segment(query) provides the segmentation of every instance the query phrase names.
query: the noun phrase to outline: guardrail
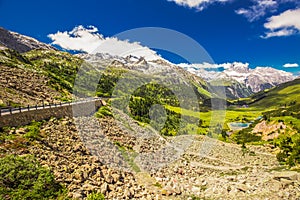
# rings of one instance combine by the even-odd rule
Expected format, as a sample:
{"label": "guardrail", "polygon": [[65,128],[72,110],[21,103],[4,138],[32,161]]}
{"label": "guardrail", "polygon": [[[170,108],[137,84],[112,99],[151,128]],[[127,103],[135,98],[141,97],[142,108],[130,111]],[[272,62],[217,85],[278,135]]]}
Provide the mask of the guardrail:
{"label": "guardrail", "polygon": [[61,103],[57,104],[39,105],[23,107],[15,108],[1,108],[0,124],[0,128],[5,126],[12,127],[20,126],[30,124],[33,120],[38,121],[50,119],[52,117],[60,118],[65,117],[71,117],[88,116],[92,114],[98,110],[101,106],[105,105],[105,101],[103,101],[103,98],[89,98],[71,102]]}
{"label": "guardrail", "polygon": [[36,104],[35,106],[29,106],[29,105],[26,107],[12,107],[0,108],[0,116],[12,114],[24,112],[28,111],[37,110],[48,108],[60,107],[65,106],[76,105],[78,104],[91,102],[95,101],[102,100],[102,98],[87,98],[89,99],[85,99],[77,101],[71,102],[67,102],[63,103],[61,102],[57,104],[44,104],[44,103],[41,105]]}

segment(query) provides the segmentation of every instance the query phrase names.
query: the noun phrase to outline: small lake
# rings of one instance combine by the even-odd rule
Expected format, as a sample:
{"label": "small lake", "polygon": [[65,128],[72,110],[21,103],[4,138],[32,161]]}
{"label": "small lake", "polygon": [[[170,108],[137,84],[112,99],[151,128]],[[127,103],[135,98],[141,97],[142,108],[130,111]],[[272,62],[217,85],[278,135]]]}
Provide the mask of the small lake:
{"label": "small lake", "polygon": [[251,123],[234,122],[230,122],[232,123],[228,123],[229,128],[234,131],[239,130],[241,130],[245,128],[249,127],[249,126]]}

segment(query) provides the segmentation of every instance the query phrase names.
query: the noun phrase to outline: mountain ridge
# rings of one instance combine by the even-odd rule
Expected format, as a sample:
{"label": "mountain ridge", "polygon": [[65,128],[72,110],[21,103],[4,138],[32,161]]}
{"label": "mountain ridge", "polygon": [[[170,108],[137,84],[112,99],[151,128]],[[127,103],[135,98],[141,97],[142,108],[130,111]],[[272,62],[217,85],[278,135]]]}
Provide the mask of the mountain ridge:
{"label": "mountain ridge", "polygon": [[53,50],[58,50],[52,46],[41,42],[31,37],[27,36],[11,31],[7,30],[2,27],[0,27],[0,45],[4,46],[10,49],[12,49],[20,53],[28,52],[28,51],[36,49]]}
{"label": "mountain ridge", "polygon": [[[212,94],[213,89],[220,90],[224,88],[235,96],[242,96],[252,90],[236,81],[219,81],[220,88],[214,86],[219,83],[210,84],[176,65],[163,60],[147,61],[141,57],[119,57],[105,54],[91,55],[86,54],[76,55],[50,49],[35,49],[22,53],[4,46],[0,52],[0,107],[7,106],[1,104],[2,99],[15,101],[13,106],[17,106],[40,102],[45,99],[49,102],[56,101],[73,100],[71,94],[78,94],[74,88],[74,82],[79,80],[77,90],[86,96],[99,96],[112,97],[119,83],[120,98],[111,98],[93,116],[44,120],[43,122],[35,122],[23,127],[0,127],[0,151],[1,163],[7,163],[19,177],[11,181],[10,176],[0,176],[0,182],[9,184],[0,184],[0,198],[14,198],[18,190],[26,191],[31,198],[33,191],[16,182],[24,179],[28,183],[27,173],[31,174],[34,169],[18,170],[13,159],[7,162],[11,153],[21,158],[31,153],[42,166],[51,170],[56,181],[64,186],[69,198],[78,199],[226,199],[295,199],[299,197],[300,174],[282,168],[273,152],[279,149],[270,142],[263,146],[249,144],[252,138],[261,140],[259,136],[242,133],[227,134],[226,124],[218,123],[218,118],[224,117],[225,122],[250,122],[256,123],[268,118],[271,114],[258,118],[262,114],[262,110],[266,111],[273,97],[267,95],[268,91],[261,92],[267,101],[259,111],[239,105],[226,110],[226,115],[222,116],[222,109],[206,106],[205,102],[217,101],[218,93]],[[294,100],[300,92],[298,79],[275,87],[280,89],[292,86],[293,88],[277,94],[284,99],[291,93]],[[275,104],[283,107],[277,113],[298,116],[291,121],[287,118],[285,124],[298,124],[300,113],[295,109],[286,110],[285,105]],[[176,86],[183,98],[180,103],[176,97],[176,93],[163,83],[167,75],[175,82],[169,82]],[[190,84],[197,97],[195,104],[191,91],[182,91],[180,86]],[[36,191],[43,195],[48,190],[49,184],[38,184],[45,189]],[[281,121],[277,128],[282,132],[286,128]],[[5,174],[6,164],[1,164],[0,173]],[[130,102],[126,103],[126,95],[130,96]],[[30,102],[20,101],[36,97]],[[18,187],[10,189],[11,182]],[[243,92],[231,91],[232,87]],[[175,75],[182,76],[182,79],[176,79]],[[126,89],[127,85],[131,86],[132,91]],[[117,102],[123,110],[116,108]],[[191,103],[191,107],[185,108],[187,103]],[[295,151],[294,155],[298,156],[300,151]],[[198,102],[201,110],[197,112]],[[80,68],[82,73],[77,77]],[[247,73],[246,68],[240,70]],[[297,85],[296,91],[293,85]],[[281,120],[276,118],[274,122]]]}
{"label": "mountain ridge", "polygon": [[[228,99],[244,98],[249,96],[253,94],[264,90],[269,89],[280,84],[293,80],[296,78],[293,74],[285,71],[276,69],[271,67],[257,67],[253,69],[249,68],[249,63],[244,64],[244,63],[235,62],[233,63],[229,63],[222,65],[213,65],[213,68],[203,68],[202,69],[203,65],[197,66],[198,65],[180,64],[179,66],[192,73],[200,77],[201,77],[209,83],[218,86],[224,85],[226,92]],[[210,64],[206,64],[206,66],[211,66]]]}
{"label": "mountain ridge", "polygon": [[230,78],[235,80],[241,83],[244,83],[247,87],[249,86],[252,90],[254,92],[258,92],[272,87],[280,84],[286,82],[293,80],[295,78],[292,73],[286,72],[282,70],[278,70],[270,67],[256,67],[255,69],[251,69],[247,66],[239,66],[234,64],[230,67],[220,74],[219,78]]}
{"label": "mountain ridge", "polygon": [[[254,93],[268,89],[285,82],[293,80],[295,77],[290,73],[269,67],[258,67],[251,70],[247,64],[242,65],[236,62],[229,66],[222,72],[207,71],[203,69],[189,68],[184,70],[191,74],[195,74],[209,83],[202,83],[205,81],[200,81],[201,85],[205,85],[213,87],[224,87],[228,99],[244,98],[249,96]],[[45,50],[58,50],[50,45],[40,42],[36,39],[13,32],[0,27],[0,49],[4,49],[7,48],[12,49],[20,53],[24,53],[29,51],[38,49]],[[181,65],[174,64],[162,58],[162,61],[147,61],[142,57],[131,56],[123,57],[113,56],[109,54],[104,54],[96,53],[99,57],[98,59],[112,60],[112,64],[122,67],[126,66],[132,69],[139,65],[144,66],[148,65],[151,66],[157,65],[158,66],[171,66],[175,67],[179,70]],[[210,84],[211,80],[221,79],[220,83],[221,85]],[[88,54],[84,55],[84,54],[78,56],[84,59]],[[87,58],[91,58],[93,56],[87,56]],[[149,68],[150,71],[153,68]],[[191,78],[196,80],[197,78]],[[192,75],[188,76],[192,77]]]}

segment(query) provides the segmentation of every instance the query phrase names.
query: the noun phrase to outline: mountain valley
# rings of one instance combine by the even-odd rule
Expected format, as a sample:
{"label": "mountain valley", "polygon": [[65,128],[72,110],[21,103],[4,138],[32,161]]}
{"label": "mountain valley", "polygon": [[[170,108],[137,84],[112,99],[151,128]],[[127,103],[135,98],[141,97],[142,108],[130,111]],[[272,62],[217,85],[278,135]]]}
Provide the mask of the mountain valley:
{"label": "mountain valley", "polygon": [[[98,199],[186,199],[190,200],[209,199],[300,199],[300,135],[300,102],[298,96],[300,92],[300,80],[289,73],[269,68],[250,69],[246,66],[233,65],[219,74],[218,79],[210,80],[163,59],[149,61],[141,57],[130,56],[122,57],[103,53],[91,54],[70,54],[26,36],[0,28],[0,109],[5,109],[75,101],[97,97],[103,100],[103,105],[90,116],[79,116],[47,119],[18,127],[0,127],[0,199]],[[244,128],[237,130],[230,129],[230,123],[248,124]]]}

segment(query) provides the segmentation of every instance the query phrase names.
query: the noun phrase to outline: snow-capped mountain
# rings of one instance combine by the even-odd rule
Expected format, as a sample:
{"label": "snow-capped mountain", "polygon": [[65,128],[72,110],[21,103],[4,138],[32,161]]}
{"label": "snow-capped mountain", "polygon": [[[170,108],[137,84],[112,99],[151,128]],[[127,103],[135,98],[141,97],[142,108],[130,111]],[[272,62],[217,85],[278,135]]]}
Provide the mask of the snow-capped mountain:
{"label": "snow-capped mountain", "polygon": [[50,45],[40,42],[39,41],[35,39],[15,32],[9,31],[1,27],[0,28],[0,46],[9,48],[14,50],[20,53],[22,53],[35,49],[47,49],[56,50],[55,48]]}
{"label": "snow-capped mountain", "polygon": [[218,78],[229,80],[231,79],[234,80],[238,81],[240,83],[245,84],[246,87],[250,87],[251,88],[253,92],[258,92],[267,89],[285,82],[287,82],[295,79],[295,78],[292,73],[287,72],[269,67],[257,67],[254,69],[249,69],[248,64],[244,64],[234,63],[230,67],[226,69],[218,75]]}
{"label": "snow-capped mountain", "polygon": [[179,71],[177,70],[184,71],[184,73],[188,73],[177,66],[162,58],[157,60],[148,61],[143,57],[139,57],[131,55],[129,55],[125,57],[113,55],[106,53],[97,53],[93,54],[78,54],[77,56],[89,63],[105,67],[110,66],[121,67],[132,70],[142,72],[146,74],[151,74],[168,75],[170,78],[170,73],[174,73]]}
{"label": "snow-capped mountain", "polygon": [[[84,60],[91,65],[96,69],[100,71],[104,71],[110,67],[117,67],[129,70],[125,76],[141,76],[137,80],[140,78],[140,80],[155,81],[163,83],[165,86],[184,85],[192,88],[192,94],[185,94],[188,95],[193,95],[195,89],[197,94],[199,94],[199,98],[206,99],[210,97],[210,92],[212,93],[211,96],[217,96],[221,94],[221,92],[217,90],[213,90],[202,78],[197,76],[166,60],[162,59],[148,61],[143,57],[139,57],[130,55],[125,57],[118,56],[114,56],[106,53],[98,53],[94,54],[78,54],[79,57]],[[179,86],[176,90],[181,88]],[[184,92],[188,92],[188,90]]]}
{"label": "snow-capped mountain", "polygon": [[272,87],[291,80],[295,79],[292,73],[287,72],[269,67],[257,67],[254,69],[249,68],[249,64],[245,63],[233,62],[235,63],[215,64],[200,64],[196,65],[184,64],[179,64],[180,67],[202,78],[207,81],[212,85],[220,87],[225,87],[226,93],[228,98],[238,98],[247,97],[252,94]]}

